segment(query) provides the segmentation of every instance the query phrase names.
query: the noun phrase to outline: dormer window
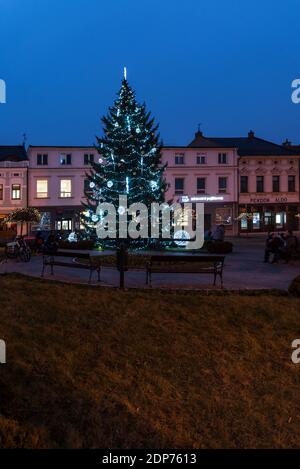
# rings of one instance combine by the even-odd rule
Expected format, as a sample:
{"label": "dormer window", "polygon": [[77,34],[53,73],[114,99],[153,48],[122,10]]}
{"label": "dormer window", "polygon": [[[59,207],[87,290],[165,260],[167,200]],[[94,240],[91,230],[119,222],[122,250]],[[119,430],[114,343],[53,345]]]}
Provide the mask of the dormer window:
{"label": "dormer window", "polygon": [[184,153],[175,153],[175,165],[183,165],[184,163]]}

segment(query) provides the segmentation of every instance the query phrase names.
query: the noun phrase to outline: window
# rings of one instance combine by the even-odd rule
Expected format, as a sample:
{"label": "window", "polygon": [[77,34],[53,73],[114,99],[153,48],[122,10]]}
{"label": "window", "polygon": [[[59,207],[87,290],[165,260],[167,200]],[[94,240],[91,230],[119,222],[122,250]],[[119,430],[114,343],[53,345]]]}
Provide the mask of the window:
{"label": "window", "polygon": [[219,193],[226,193],[227,191],[227,177],[219,177],[218,181]]}
{"label": "window", "polygon": [[89,179],[85,179],[84,182],[84,191],[88,193],[91,193],[92,191],[91,187],[90,186],[90,181]]}
{"label": "window", "polygon": [[264,192],[264,176],[257,176],[256,179],[256,192]]}
{"label": "window", "polygon": [[175,178],[175,194],[183,194],[184,192],[184,178]]}
{"label": "window", "polygon": [[48,180],[37,180],[37,198],[47,198],[48,196]]}
{"label": "window", "polygon": [[63,165],[71,165],[72,155],[70,154],[61,154],[60,157],[60,164]]}
{"label": "window", "polygon": [[218,164],[227,164],[227,153],[219,153],[218,156]]}
{"label": "window", "polygon": [[175,164],[178,165],[183,165],[184,163],[184,153],[176,153],[175,156]]}
{"label": "window", "polygon": [[252,222],[253,230],[257,230],[260,229],[260,223],[261,225],[260,217],[260,213],[258,212],[253,212],[252,217]]}
{"label": "window", "polygon": [[69,179],[65,179],[60,181],[60,197],[65,198],[71,197],[71,180]]}
{"label": "window", "polygon": [[204,153],[201,153],[197,154],[197,160],[196,158],[197,164],[197,165],[204,164],[206,164],[206,154]]}
{"label": "window", "polygon": [[293,175],[288,175],[288,192],[295,192],[296,188],[295,187],[295,176]]}
{"label": "window", "polygon": [[243,193],[248,193],[248,176],[241,176],[240,181],[240,192]]}
{"label": "window", "polygon": [[37,165],[48,165],[48,155],[46,154],[37,154]]}
{"label": "window", "polygon": [[205,194],[206,190],[206,179],[202,177],[198,177],[197,180],[197,194]]}
{"label": "window", "polygon": [[12,199],[15,200],[20,200],[21,198],[21,188],[20,184],[13,184],[12,187]]}
{"label": "window", "polygon": [[0,184],[0,200],[3,200],[3,184]]}
{"label": "window", "polygon": [[64,219],[60,220],[57,220],[55,224],[56,224],[56,230],[61,231],[61,230],[66,231],[72,231],[72,219]]}
{"label": "window", "polygon": [[84,154],[84,165],[89,165],[93,163],[94,163],[94,154]]}
{"label": "window", "polygon": [[272,191],[275,192],[280,192],[280,176],[276,175],[272,177]]}

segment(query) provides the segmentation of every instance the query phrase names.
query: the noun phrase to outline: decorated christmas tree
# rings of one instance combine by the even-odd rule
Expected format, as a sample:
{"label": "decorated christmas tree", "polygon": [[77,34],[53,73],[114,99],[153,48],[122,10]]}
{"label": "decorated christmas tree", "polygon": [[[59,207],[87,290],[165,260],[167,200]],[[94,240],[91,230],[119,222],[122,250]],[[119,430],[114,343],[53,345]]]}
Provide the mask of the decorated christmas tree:
{"label": "decorated christmas tree", "polygon": [[[97,150],[99,154],[98,160],[94,161],[91,172],[88,176],[89,186],[84,192],[88,202],[85,204],[84,220],[87,230],[95,235],[96,228],[100,216],[97,210],[99,203],[105,202],[113,204],[116,210],[120,214],[119,195],[127,196],[128,206],[134,203],[142,203],[149,207],[149,215],[151,202],[163,202],[167,185],[163,177],[164,168],[161,164],[161,143],[157,125],[154,124],[154,120],[146,110],[145,104],[139,104],[136,100],[134,91],[128,83],[125,70],[122,85],[113,106],[109,108],[108,114],[101,119],[104,125],[103,136],[97,139]],[[149,245],[149,240],[139,239],[127,239],[126,243],[133,247],[141,247]],[[115,240],[108,240],[103,243],[108,246],[118,246],[120,242],[117,229],[117,235]]]}

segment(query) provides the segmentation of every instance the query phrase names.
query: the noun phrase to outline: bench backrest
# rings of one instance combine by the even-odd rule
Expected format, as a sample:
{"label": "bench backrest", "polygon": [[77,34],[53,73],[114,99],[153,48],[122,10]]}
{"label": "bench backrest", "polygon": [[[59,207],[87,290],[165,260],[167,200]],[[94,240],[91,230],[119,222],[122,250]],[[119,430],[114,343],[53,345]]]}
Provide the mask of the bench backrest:
{"label": "bench backrest", "polygon": [[81,253],[64,251],[58,251],[54,252],[45,252],[44,255],[56,257],[78,258],[83,259],[88,259],[90,258],[90,254],[85,253]]}
{"label": "bench backrest", "polygon": [[191,262],[191,263],[195,262],[199,263],[204,262],[210,262],[215,263],[220,262],[224,263],[225,255],[152,255],[150,258],[151,265],[153,263],[165,263],[163,262],[170,263],[168,262],[176,263],[180,263],[182,262],[187,263]]}

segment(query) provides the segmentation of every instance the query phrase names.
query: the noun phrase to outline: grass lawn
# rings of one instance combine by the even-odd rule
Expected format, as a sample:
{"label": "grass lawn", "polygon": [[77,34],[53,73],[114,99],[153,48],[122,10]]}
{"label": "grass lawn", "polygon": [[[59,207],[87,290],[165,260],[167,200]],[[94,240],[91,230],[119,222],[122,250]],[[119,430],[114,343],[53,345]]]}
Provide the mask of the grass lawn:
{"label": "grass lawn", "polygon": [[0,337],[7,343],[7,364],[0,366],[0,447],[52,447],[168,448],[267,447],[300,447],[300,366],[291,363],[291,340],[300,337],[300,299],[284,296],[217,294],[204,295],[200,292],[128,291],[46,282],[13,274],[0,276]]}

